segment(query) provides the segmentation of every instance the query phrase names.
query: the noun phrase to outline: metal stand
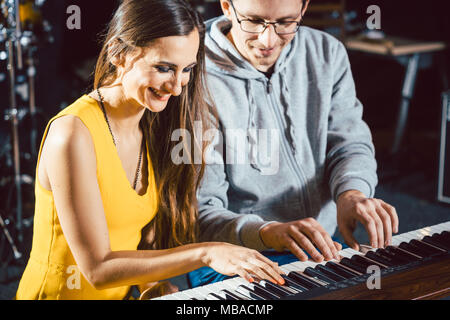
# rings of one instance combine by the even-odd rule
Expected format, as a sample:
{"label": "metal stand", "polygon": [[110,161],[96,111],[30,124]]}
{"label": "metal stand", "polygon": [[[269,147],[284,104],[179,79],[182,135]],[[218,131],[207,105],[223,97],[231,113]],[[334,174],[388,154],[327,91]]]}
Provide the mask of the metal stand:
{"label": "metal stand", "polygon": [[396,127],[395,132],[394,140],[391,151],[391,154],[396,154],[399,150],[404,134],[408,116],[410,102],[413,96],[419,63],[420,54],[416,53],[408,57],[408,64],[405,75],[403,84],[401,101],[399,113]]}
{"label": "metal stand", "polygon": [[21,180],[20,161],[19,138],[18,126],[19,124],[17,103],[16,100],[15,74],[14,53],[14,39],[11,36],[7,42],[8,50],[8,66],[10,85],[10,108],[7,112],[6,119],[11,121],[11,134],[13,150],[14,177],[16,192],[16,226],[19,242],[23,242],[22,217],[22,199]]}

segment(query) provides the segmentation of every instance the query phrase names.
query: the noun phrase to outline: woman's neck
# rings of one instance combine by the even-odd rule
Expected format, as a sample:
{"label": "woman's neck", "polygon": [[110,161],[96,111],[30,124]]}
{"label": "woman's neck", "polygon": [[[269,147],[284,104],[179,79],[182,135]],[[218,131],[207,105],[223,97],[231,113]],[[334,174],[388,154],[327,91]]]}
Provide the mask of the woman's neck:
{"label": "woman's neck", "polygon": [[[133,136],[140,136],[139,123],[144,113],[145,108],[138,104],[133,100],[127,98],[124,94],[121,86],[109,86],[107,87],[103,87],[99,89],[108,120],[112,130],[115,134],[125,138]],[[96,89],[89,95],[93,98],[99,101],[101,100]]]}

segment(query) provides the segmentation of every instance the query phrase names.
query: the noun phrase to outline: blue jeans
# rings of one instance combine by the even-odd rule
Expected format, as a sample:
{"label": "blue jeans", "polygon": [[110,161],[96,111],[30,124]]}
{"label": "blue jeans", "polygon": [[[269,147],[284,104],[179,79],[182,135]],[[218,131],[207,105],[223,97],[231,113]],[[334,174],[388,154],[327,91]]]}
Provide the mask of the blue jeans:
{"label": "blue jeans", "polygon": [[[219,282],[236,276],[229,276],[221,274],[217,272],[213,269],[209,267],[202,267],[191,272],[187,274],[187,278],[188,282],[190,288],[194,288],[200,286],[212,283]],[[280,266],[286,264],[293,263],[291,262],[299,261],[297,257],[291,253],[284,252],[270,251],[263,251],[262,254],[271,260],[278,263]],[[349,247],[342,243],[343,249]],[[333,240],[339,242],[334,237]],[[308,256],[309,259],[311,257],[305,252]]]}

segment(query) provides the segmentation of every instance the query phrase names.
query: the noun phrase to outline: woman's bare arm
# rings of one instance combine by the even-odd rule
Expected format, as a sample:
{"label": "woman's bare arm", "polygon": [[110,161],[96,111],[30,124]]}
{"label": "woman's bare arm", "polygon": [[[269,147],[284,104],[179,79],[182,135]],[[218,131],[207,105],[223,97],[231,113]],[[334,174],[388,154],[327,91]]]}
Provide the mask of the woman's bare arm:
{"label": "woman's bare arm", "polygon": [[58,216],[63,232],[77,264],[85,278],[97,289],[128,285],[133,285],[156,281],[173,277],[207,265],[222,273],[231,275],[238,274],[250,280],[250,273],[262,278],[282,282],[278,266],[254,250],[223,243],[198,243],[165,250],[145,250],[111,251],[109,235],[96,174],[96,158],[93,142],[89,132],[79,118],[72,116],[65,116],[54,121],[50,127],[41,158],[40,176],[47,177],[53,195]]}

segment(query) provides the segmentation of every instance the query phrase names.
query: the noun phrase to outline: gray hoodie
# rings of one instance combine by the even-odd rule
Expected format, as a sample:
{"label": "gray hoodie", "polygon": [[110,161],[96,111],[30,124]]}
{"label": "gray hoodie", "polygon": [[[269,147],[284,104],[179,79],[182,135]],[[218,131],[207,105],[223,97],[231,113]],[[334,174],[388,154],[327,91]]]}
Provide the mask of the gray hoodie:
{"label": "gray hoodie", "polygon": [[[259,231],[263,226],[274,221],[286,222],[313,216],[330,235],[334,234],[337,225],[335,201],[340,193],[353,189],[361,191],[368,197],[373,197],[377,181],[376,164],[370,130],[362,118],[362,105],[356,97],[354,83],[345,46],[330,34],[302,26],[289,45],[285,47],[276,63],[270,79],[256,69],[241,56],[224,34],[231,26],[230,22],[223,16],[207,21],[206,45],[207,49],[207,84],[217,109],[221,135],[216,137],[215,149],[209,149],[206,173],[198,192],[201,241],[225,241],[260,250],[267,249],[260,238]],[[241,139],[243,132],[246,139]]]}

